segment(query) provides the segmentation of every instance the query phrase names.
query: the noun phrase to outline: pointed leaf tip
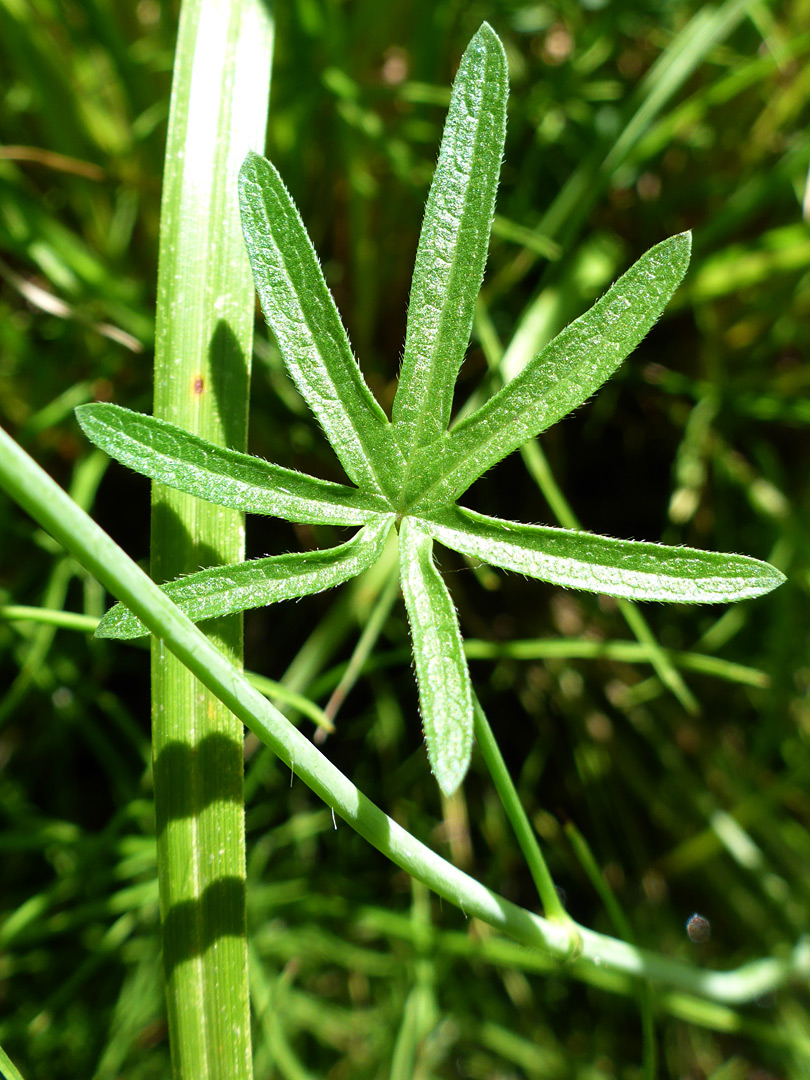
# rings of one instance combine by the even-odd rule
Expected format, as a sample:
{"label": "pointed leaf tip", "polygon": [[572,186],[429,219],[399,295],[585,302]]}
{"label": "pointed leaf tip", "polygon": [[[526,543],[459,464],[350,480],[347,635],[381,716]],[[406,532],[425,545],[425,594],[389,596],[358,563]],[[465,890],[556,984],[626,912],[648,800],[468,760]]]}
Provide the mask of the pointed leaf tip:
{"label": "pointed leaf tip", "polygon": [[464,52],[454,81],[436,169],[427,202],[418,246],[408,310],[406,341],[392,415],[397,443],[406,456],[442,437],[450,420],[455,383],[469,344],[476,300],[484,275],[504,145],[508,91],[507,63],[502,44],[490,26],[483,24]]}
{"label": "pointed leaf tip", "polygon": [[692,230],[686,230],[678,234],[673,235],[669,240],[673,247],[677,246],[681,251],[686,260],[687,266],[691,258],[692,244]]}
{"label": "pointed leaf tip", "polygon": [[485,39],[497,41],[498,44],[502,46],[502,43],[498,35],[487,20],[483,21],[478,30],[471,40],[471,43],[479,39]]}
{"label": "pointed leaf tip", "polygon": [[524,524],[485,516],[457,506],[437,513],[426,523],[435,540],[465,555],[480,558],[489,564],[559,585],[635,600],[690,603],[729,603],[764,595],[783,583],[785,575],[768,563],[746,556],[606,537],[580,531]]}

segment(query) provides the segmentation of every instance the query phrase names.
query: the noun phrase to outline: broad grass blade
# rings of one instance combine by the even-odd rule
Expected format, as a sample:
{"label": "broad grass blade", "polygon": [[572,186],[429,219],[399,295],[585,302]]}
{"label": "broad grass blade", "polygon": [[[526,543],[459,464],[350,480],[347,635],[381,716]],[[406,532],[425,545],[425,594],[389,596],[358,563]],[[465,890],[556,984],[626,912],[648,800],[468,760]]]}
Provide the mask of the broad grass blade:
{"label": "broad grass blade", "polygon": [[395,470],[397,455],[392,456],[394,443],[389,422],[365,382],[300,215],[273,164],[253,152],[245,160],[240,173],[240,199],[244,237],[263,310],[293,380],[317,418],[349,477],[356,483],[381,491],[386,487],[383,477]]}
{"label": "broad grass blade", "polygon": [[512,381],[474,413],[464,419],[438,444],[423,449],[413,470],[420,486],[407,493],[416,511],[453,501],[491,466],[579,406],[607,380],[657,321],[687,270],[691,247],[691,234],[683,233],[665,240],[646,252],[592,308],[558,334]]}
{"label": "broad grass blade", "polygon": [[381,497],[339,484],[328,482],[267,462],[254,456],[219,447],[166,421],[110,404],[82,405],[75,410],[78,421],[89,439],[116,460],[162,484],[217,504],[246,512],[273,516],[300,523],[345,525],[364,524],[385,512],[388,506]]}
{"label": "broad grass blade", "polygon": [[611,538],[565,529],[530,525],[489,517],[458,506],[433,514],[426,525],[436,540],[461,554],[477,557],[486,563],[559,585],[628,599],[691,603],[725,603],[763,595],[784,582],[784,574],[769,564],[747,556]]}
{"label": "broad grass blade", "polygon": [[[343,583],[372,565],[380,555],[394,518],[390,515],[365,527],[347,543],[322,551],[286,554],[203,570],[161,586],[163,590],[193,622],[230,614],[284,600],[313,594]],[[117,604],[107,612],[98,625],[95,636],[122,639],[133,639],[149,633],[143,623],[122,604]]]}
{"label": "broad grass blade", "polygon": [[442,791],[449,796],[456,790],[467,772],[471,755],[473,727],[473,715],[471,685],[456,613],[452,600],[432,557],[432,538],[422,523],[412,518],[404,518],[400,527],[400,567],[402,588],[410,625],[425,739],[431,768]]}
{"label": "broad grass blade", "polygon": [[418,246],[408,312],[407,334],[399,385],[393,407],[394,432],[403,454],[434,440],[448,427],[455,383],[470,337],[475,301],[483,279],[505,137],[508,72],[503,46],[490,26],[484,23],[465,51],[453,87],[451,101]]}

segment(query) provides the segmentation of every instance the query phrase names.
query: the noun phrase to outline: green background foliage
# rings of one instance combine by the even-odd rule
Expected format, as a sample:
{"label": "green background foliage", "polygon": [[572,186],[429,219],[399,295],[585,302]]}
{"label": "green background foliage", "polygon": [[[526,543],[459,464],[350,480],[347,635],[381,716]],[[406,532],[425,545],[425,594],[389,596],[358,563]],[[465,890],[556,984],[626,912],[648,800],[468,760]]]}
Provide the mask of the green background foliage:
{"label": "green background foliage", "polygon": [[[300,0],[279,10],[268,150],[299,206],[372,389],[390,414],[416,242],[456,63],[483,18],[490,21],[506,45],[512,88],[496,226],[471,348],[461,372],[457,407],[501,359],[507,372],[587,307],[633,259],[667,235],[694,230],[693,268],[664,318],[597,398],[542,437],[543,455],[512,455],[464,497],[477,512],[570,526],[572,513],[593,532],[747,553],[776,562],[791,578],[776,594],[729,609],[644,606],[644,616],[676,668],[653,672],[615,603],[483,570],[441,550],[441,570],[451,578],[476,689],[571,912],[579,922],[697,964],[721,968],[789,951],[810,919],[806,593],[809,235],[802,213],[808,164],[808,3],[741,3],[401,4],[381,16],[379,4]],[[0,100],[0,421],[138,559],[148,555],[148,484],[89,449],[72,416],[73,406],[99,398],[149,412],[159,190],[176,18],[169,4],[0,2],[0,53],[7,76]],[[247,769],[248,886],[257,1076],[641,1077],[643,1051],[639,1000],[618,980],[587,986],[444,907],[384,861],[249,738]],[[159,1077],[168,1067],[159,972],[146,651],[9,616],[0,623],[3,890],[1,1043],[27,1076]],[[338,591],[248,615],[245,664],[319,704],[334,728],[326,753],[399,822],[508,898],[537,907],[529,876],[477,755],[462,793],[442,805],[424,760],[404,618],[378,571]],[[788,990],[741,1010],[660,993],[652,1002],[663,1077],[804,1077],[810,1026],[804,994]],[[250,451],[332,481],[345,478],[262,330],[256,340]],[[108,602],[101,589],[2,497],[2,600],[100,616]],[[255,557],[345,541],[339,527],[251,521],[247,552]],[[692,942],[683,925],[695,910],[712,922],[710,941]],[[545,478],[547,464],[571,506]]]}

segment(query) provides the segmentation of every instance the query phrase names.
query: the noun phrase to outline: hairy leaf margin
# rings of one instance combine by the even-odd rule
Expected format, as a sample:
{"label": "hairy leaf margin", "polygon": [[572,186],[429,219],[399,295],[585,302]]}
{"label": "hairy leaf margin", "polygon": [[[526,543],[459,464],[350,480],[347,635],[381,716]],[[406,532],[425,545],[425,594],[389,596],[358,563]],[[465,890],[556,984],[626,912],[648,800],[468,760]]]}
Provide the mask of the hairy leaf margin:
{"label": "hairy leaf margin", "polygon": [[418,513],[456,500],[478,477],[529,439],[543,431],[583,403],[610,377],[656,322],[688,269],[691,247],[691,233],[682,233],[664,240],[643,254],[588,311],[566,327],[508,384],[491,399],[416,456],[409,490],[404,493],[403,503]]}
{"label": "hairy leaf margin", "polygon": [[405,349],[393,409],[394,433],[404,454],[443,435],[449,422],[455,382],[469,342],[476,299],[483,280],[505,139],[508,74],[504,47],[491,27],[485,22],[465,50],[455,79],[437,163],[426,206],[418,247],[409,303]]}
{"label": "hairy leaf margin", "polygon": [[255,456],[220,447],[169,422],[107,403],[94,403],[77,407],[74,414],[88,439],[118,462],[160,483],[222,506],[306,524],[362,525],[390,509],[380,496],[343,485],[326,481],[273,464]]}
{"label": "hairy leaf margin", "polygon": [[558,585],[635,600],[693,603],[726,603],[763,595],[782,584],[786,577],[775,567],[749,556],[611,538],[579,531],[526,524],[490,517],[458,506],[435,513],[424,520],[426,529],[441,544],[464,555],[476,557],[486,563]]}
{"label": "hairy leaf margin", "polygon": [[399,530],[401,583],[410,626],[424,732],[431,769],[442,791],[448,796],[456,790],[466,775],[471,757],[474,719],[473,714],[471,681],[464,653],[456,611],[444,581],[433,561],[433,541],[424,524],[417,519],[404,518]]}
{"label": "hairy leaf margin", "polygon": [[[165,584],[160,587],[193,622],[231,614],[285,600],[314,594],[343,583],[370,567],[380,556],[395,516],[390,514],[365,526],[346,543],[324,550],[285,554],[202,570]],[[147,635],[148,631],[141,621],[120,602],[108,611],[98,625],[95,636],[128,640]]]}

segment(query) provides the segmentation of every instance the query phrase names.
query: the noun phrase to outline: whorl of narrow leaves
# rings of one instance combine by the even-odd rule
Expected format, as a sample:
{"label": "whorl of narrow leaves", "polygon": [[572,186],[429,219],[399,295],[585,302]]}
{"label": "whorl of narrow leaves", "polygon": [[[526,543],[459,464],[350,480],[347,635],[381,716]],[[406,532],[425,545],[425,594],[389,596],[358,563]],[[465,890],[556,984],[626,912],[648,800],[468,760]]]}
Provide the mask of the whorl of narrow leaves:
{"label": "whorl of narrow leaves", "polygon": [[[88,437],[121,462],[159,482],[222,505],[299,522],[363,527],[350,541],[323,551],[288,554],[200,571],[161,587],[194,621],[328,589],[363,571],[378,558],[395,521],[398,529],[402,588],[410,626],[424,732],[431,766],[443,793],[452,794],[468,770],[472,745],[472,692],[455,609],[433,558],[434,541],[495,566],[559,585],[634,599],[703,603],[727,602],[763,595],[785,580],[776,568],[750,557],[616,539],[487,517],[455,505],[456,498],[495,463],[586,401],[632,351],[657,320],[686,272],[692,243],[687,233],[664,240],[641,257],[592,308],[559,334],[522,372],[484,405],[448,431],[454,384],[469,340],[474,301],[483,276],[504,136],[507,76],[503,46],[485,23],[464,54],[459,68],[417,254],[400,382],[390,424],[364,381],[299,214],[272,164],[250,154],[241,171],[240,198],[245,239],[263,308],[290,375],[317,418],[355,487],[323,481],[234,451],[217,448],[175,426],[110,405],[87,405],[76,412]],[[147,632],[137,618],[119,604],[99,624],[98,635],[131,639]]]}

